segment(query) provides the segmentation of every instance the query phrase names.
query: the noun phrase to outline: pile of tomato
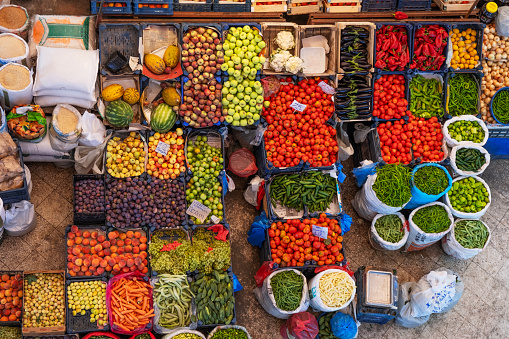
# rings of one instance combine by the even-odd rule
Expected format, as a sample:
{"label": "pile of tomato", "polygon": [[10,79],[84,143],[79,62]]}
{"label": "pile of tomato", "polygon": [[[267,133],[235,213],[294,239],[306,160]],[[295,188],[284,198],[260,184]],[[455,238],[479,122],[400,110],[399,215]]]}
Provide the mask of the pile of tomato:
{"label": "pile of tomato", "polygon": [[[308,162],[311,167],[329,166],[336,162],[338,150],[335,128],[325,122],[334,115],[334,106],[331,95],[324,93],[318,84],[322,81],[328,83],[327,79],[316,78],[312,79],[304,79],[296,84],[292,83],[292,78],[281,79],[281,84],[277,93],[265,99],[266,100],[262,114],[268,124],[267,129],[264,134],[265,146],[267,161],[272,163],[275,167],[288,167],[297,166],[301,161]],[[307,106],[301,113],[290,106],[294,100]]]}
{"label": "pile of tomato", "polygon": [[405,124],[405,120],[401,119],[393,122],[380,123],[377,127],[378,134],[379,134],[382,157],[385,162],[391,164],[398,163],[407,164],[412,161],[412,155],[411,151],[412,145],[412,132],[409,130],[410,126]]}
{"label": "pile of tomato", "polygon": [[435,162],[442,161],[445,155],[443,151],[443,138],[442,127],[436,116],[429,119],[413,117],[410,113],[408,123],[410,132],[412,132],[412,138],[411,138],[413,154],[414,159],[422,158],[422,162]]}
{"label": "pile of tomato", "polygon": [[405,79],[403,75],[392,74],[390,75],[383,75],[375,81],[374,88],[373,116],[384,120],[395,119],[399,119],[410,113],[407,109],[408,102],[405,98]]}
{"label": "pile of tomato", "polygon": [[[287,267],[304,266],[306,261],[314,261],[319,265],[327,265],[339,263],[343,261],[344,257],[341,251],[343,238],[341,235],[341,227],[339,223],[336,219],[329,219],[325,214],[321,214],[319,218],[305,219],[294,219],[283,222],[273,222],[268,230],[272,260],[282,267]],[[313,235],[312,230],[313,225],[328,228],[328,233],[327,240]]]}

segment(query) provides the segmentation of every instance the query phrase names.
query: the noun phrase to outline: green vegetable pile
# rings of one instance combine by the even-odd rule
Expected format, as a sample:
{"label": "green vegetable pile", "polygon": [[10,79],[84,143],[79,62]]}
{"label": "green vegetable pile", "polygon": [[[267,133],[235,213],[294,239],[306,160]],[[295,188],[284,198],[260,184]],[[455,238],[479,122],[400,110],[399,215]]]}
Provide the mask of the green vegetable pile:
{"label": "green vegetable pile", "polygon": [[248,337],[244,331],[240,329],[230,328],[228,329],[223,329],[217,330],[211,338],[212,339],[248,339]]}
{"label": "green vegetable pile", "polygon": [[444,116],[444,110],[442,104],[442,85],[440,81],[436,79],[427,79],[418,74],[412,78],[409,86],[410,90],[410,105],[409,109],[414,116],[423,118],[440,117]]}
{"label": "green vegetable pile", "polygon": [[302,276],[290,270],[288,270],[275,274],[277,275],[272,276],[270,283],[276,304],[279,309],[286,311],[295,311],[299,306],[301,301],[304,282]]}
{"label": "green vegetable pile", "polygon": [[481,211],[490,202],[489,197],[489,193],[484,184],[473,177],[469,177],[457,181],[453,183],[452,188],[448,193],[448,198],[453,209],[461,212],[470,213],[475,213]]}
{"label": "green vegetable pile", "polygon": [[385,215],[377,219],[375,223],[375,229],[380,237],[384,240],[393,243],[398,243],[402,239],[404,235],[403,224],[399,216],[392,214],[390,215]]}
{"label": "green vegetable pile", "polygon": [[432,205],[425,207],[421,208],[416,211],[412,218],[413,223],[419,227],[423,232],[428,233],[440,233],[445,231],[451,226],[451,221],[448,214],[446,209],[440,205]]}
{"label": "green vegetable pile", "polygon": [[231,280],[227,273],[220,273],[214,270],[213,274],[207,275],[201,273],[197,275],[196,280],[192,285],[192,290],[196,297],[197,317],[206,325],[217,324],[230,324],[234,316],[234,306],[233,285]]}
{"label": "green vegetable pile", "polygon": [[401,207],[411,199],[411,189],[410,185],[411,175],[411,169],[402,165],[390,164],[377,169],[377,177],[372,187],[378,199],[385,204],[392,207]]}
{"label": "green vegetable pile", "polygon": [[325,211],[330,205],[337,190],[337,180],[329,175],[317,171],[313,171],[303,174],[279,175],[274,178],[270,185],[270,193],[272,205],[276,206],[278,201],[283,205],[301,211],[307,205],[309,212]]}
{"label": "green vegetable pile", "polygon": [[340,339],[334,335],[331,328],[330,323],[331,319],[336,314],[332,312],[328,313],[325,313],[327,314],[321,316],[318,321],[319,325],[319,331],[318,336],[319,334],[320,339]]}
{"label": "green vegetable pile", "polygon": [[[101,336],[92,336],[88,339],[111,339],[111,337],[104,336],[100,335]],[[137,337],[136,339],[138,339]]]}
{"label": "green vegetable pile", "polygon": [[449,88],[448,111],[451,116],[470,115],[478,115],[479,91],[478,84],[473,74],[465,73],[458,73],[454,76],[449,78]]}
{"label": "green vegetable pile", "polygon": [[[210,273],[215,270],[225,270],[231,265],[231,261],[230,257],[231,253],[229,243],[214,238],[214,233],[203,229],[199,229],[193,238],[193,242],[187,239],[185,233],[180,230],[158,230],[153,233],[149,247],[150,261],[153,270],[161,274],[165,274],[182,275],[189,271],[197,270],[206,273]],[[170,245],[176,240],[180,245],[174,249],[169,251],[161,251],[165,245]],[[171,240],[161,239],[169,236]],[[214,249],[209,251],[210,248]]]}
{"label": "green vegetable pile", "polygon": [[486,162],[486,158],[484,154],[480,150],[471,148],[461,148],[456,151],[456,158],[455,163],[457,168],[463,171],[479,172],[481,168]]}
{"label": "green vegetable pile", "polygon": [[477,121],[460,120],[450,124],[449,123],[448,130],[450,137],[459,142],[464,141],[471,141],[475,143],[481,143],[485,136],[485,132]]}
{"label": "green vegetable pile", "polygon": [[449,179],[446,173],[441,168],[434,166],[423,166],[416,171],[413,177],[413,182],[416,187],[421,191],[426,194],[431,195],[437,195],[445,191],[449,184]]}
{"label": "green vegetable pile", "polygon": [[0,329],[0,338],[5,339],[21,339],[23,338],[20,327],[1,326]]}
{"label": "green vegetable pile", "polygon": [[496,118],[500,123],[505,124],[509,124],[509,91],[505,90],[501,90],[503,91],[498,92],[492,100],[492,107],[493,113]]}
{"label": "green vegetable pile", "polygon": [[154,286],[153,294],[154,302],[160,310],[160,317],[158,321],[159,326],[169,329],[172,329],[176,327],[187,327],[191,322],[191,311],[190,311],[193,294],[190,289],[186,275],[171,275],[164,274],[158,275],[158,279]]}
{"label": "green vegetable pile", "polygon": [[182,333],[173,337],[172,339],[202,339],[201,337],[195,334],[191,333]]}
{"label": "green vegetable pile", "polygon": [[461,220],[455,223],[454,230],[454,235],[459,244],[465,248],[474,249],[481,249],[484,247],[489,236],[489,232],[485,225],[481,221],[477,220]]}
{"label": "green vegetable pile", "polygon": [[142,334],[140,334],[135,337],[134,339],[151,339],[150,335],[146,333]]}

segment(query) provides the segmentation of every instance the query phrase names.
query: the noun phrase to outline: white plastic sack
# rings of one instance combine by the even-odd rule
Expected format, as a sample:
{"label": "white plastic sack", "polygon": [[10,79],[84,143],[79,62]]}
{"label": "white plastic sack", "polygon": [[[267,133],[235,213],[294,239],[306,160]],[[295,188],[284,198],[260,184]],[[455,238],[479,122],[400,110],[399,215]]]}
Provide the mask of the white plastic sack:
{"label": "white plastic sack", "polygon": [[68,97],[78,99],[89,101],[97,101],[97,96],[95,92],[85,92],[69,90],[51,89],[45,89],[38,91],[34,91],[34,96],[64,97]]}
{"label": "white plastic sack", "polygon": [[25,178],[27,183],[29,195],[31,196],[31,194],[33,186],[31,178],[31,173],[28,167],[29,166],[24,165],[25,174]]}
{"label": "white plastic sack", "polygon": [[408,228],[408,224],[405,218],[402,214],[398,212],[393,214],[397,215],[401,219],[403,227],[404,232],[404,236],[400,241],[396,243],[392,243],[385,240],[380,237],[376,230],[375,225],[376,221],[381,217],[387,214],[380,214],[376,215],[374,219],[372,220],[370,236],[370,241],[373,246],[378,249],[389,250],[397,250],[403,247],[407,241],[409,234]]}
{"label": "white plastic sack", "polygon": [[190,330],[182,329],[183,330],[178,330],[166,335],[161,338],[164,339],[171,339],[178,335],[179,334],[184,334],[188,333],[190,334],[194,334],[198,336],[203,339],[206,339],[206,337],[200,332],[194,330]]}
{"label": "white plastic sack", "polygon": [[[82,126],[81,117],[81,113],[74,107],[70,105],[64,104],[59,104],[54,108],[52,116],[52,126],[54,130],[55,136],[62,141],[73,143],[77,143],[79,138],[81,134]],[[68,133],[63,133],[60,128],[58,124],[58,117],[60,113],[63,108],[67,109],[73,113],[77,119],[77,124],[75,130]]]}
{"label": "white plastic sack", "polygon": [[98,72],[99,54],[98,50],[91,51],[65,48],[54,48],[37,46],[38,55],[37,62],[37,70],[34,91],[39,91],[48,89],[69,90],[90,93],[94,93],[96,82]]}
{"label": "white plastic sack", "polygon": [[[21,150],[24,156],[24,160],[26,163],[26,157],[31,155],[69,158],[70,154],[62,151],[58,151],[53,149],[50,142],[49,137],[49,132],[44,137],[40,142],[36,143],[32,143],[24,142],[20,143]],[[51,124],[51,116],[46,116],[47,125],[48,129]]]}
{"label": "white plastic sack", "polygon": [[[308,309],[310,301],[309,298],[308,288],[305,276],[301,272],[294,269],[281,269],[283,270],[278,270],[270,274],[264,281],[262,287],[258,287],[254,289],[254,293],[256,298],[261,305],[265,310],[267,312],[275,317],[282,319],[287,319],[293,314],[306,311]],[[301,301],[299,306],[296,310],[292,311],[285,311],[278,308],[276,304],[270,283],[272,277],[277,274],[288,270],[293,271],[302,277],[304,282]]]}
{"label": "white plastic sack", "polygon": [[36,226],[37,220],[36,222],[35,210],[34,205],[28,201],[23,201],[11,204],[11,208],[5,212],[5,230],[9,236],[21,236],[28,233],[33,230]]}
{"label": "white plastic sack", "polygon": [[6,219],[6,212],[4,208],[3,200],[0,197],[0,219],[1,225],[0,230],[1,228],[0,238],[3,233]]}
{"label": "white plastic sack", "polygon": [[264,182],[264,180],[258,176],[255,176],[250,182],[248,186],[244,192],[243,195],[246,201],[250,204],[256,207],[258,206],[257,199],[258,201],[258,192],[260,188],[260,187]]}
{"label": "white plastic sack", "polygon": [[452,138],[449,133],[448,128],[449,125],[457,121],[463,120],[470,121],[475,121],[479,123],[484,132],[484,138],[481,143],[475,145],[483,146],[485,145],[488,139],[489,135],[489,131],[484,121],[475,117],[471,115],[461,115],[463,116],[454,117],[447,120],[444,124],[443,128],[443,132],[444,138],[447,144],[447,146],[452,147],[460,145],[474,145],[476,144],[470,141],[463,141],[459,142]]}
{"label": "white plastic sack", "polygon": [[21,90],[13,90],[7,89],[0,85],[0,96],[1,100],[0,104],[6,109],[10,109],[15,106],[23,105],[28,104],[32,102],[33,94],[33,72],[25,66],[18,64],[9,64],[1,67],[0,68],[1,71],[4,67],[10,66],[23,67],[29,72],[30,76],[30,81],[29,85],[25,88]]}
{"label": "white plastic sack", "polygon": [[397,315],[395,319],[395,324],[407,328],[414,328],[422,325],[426,323],[429,319],[429,315],[424,316],[420,317],[413,317],[411,314],[411,304],[410,295],[412,291],[416,284],[415,282],[408,282],[400,285],[398,299],[398,310]]}
{"label": "white plastic sack", "polygon": [[338,140],[339,151],[338,153],[340,162],[341,161],[345,161],[351,156],[355,153],[353,147],[350,142],[349,139],[347,132],[343,129],[343,121],[342,123],[341,121],[339,130],[340,134]]}
{"label": "white plastic sack", "polygon": [[87,147],[89,146],[80,146],[76,147],[74,154],[75,165],[75,169],[78,174],[87,174],[91,173],[96,174],[104,174],[104,154],[108,140],[110,136],[105,139],[103,143],[97,146]]}
{"label": "white plastic sack", "polygon": [[498,12],[497,16],[495,20],[496,28],[497,35],[500,36],[509,37],[509,8],[506,6],[501,6],[503,7],[498,7]]}
{"label": "white plastic sack", "polygon": [[[490,241],[491,237],[491,232],[489,228],[485,223],[481,221],[487,229],[489,234],[488,238],[483,248],[479,249],[472,249],[463,247],[456,239],[454,234],[456,223],[462,220],[469,220],[469,219],[461,219],[457,219],[450,233],[448,233],[446,237],[442,238],[442,246],[445,253],[452,256],[457,259],[464,260],[470,259],[486,249]],[[476,219],[470,219],[471,221]]]}
{"label": "white plastic sack", "polygon": [[6,36],[11,36],[17,39],[18,39],[24,44],[25,48],[25,53],[22,55],[11,58],[5,59],[1,59],[0,57],[0,65],[4,65],[8,63],[17,63],[21,64],[30,68],[31,64],[29,58],[29,50],[28,45],[24,39],[19,36],[15,34],[9,33],[2,33],[4,34],[0,34],[0,38]]}
{"label": "white plastic sack", "polygon": [[[473,178],[478,181],[482,182],[489,194],[488,197],[489,201],[486,205],[481,211],[474,213],[461,212],[456,210],[453,208],[449,199],[449,195],[445,193],[445,203],[450,209],[453,215],[458,218],[467,219],[478,219],[482,217],[487,211],[491,204],[492,200],[491,191],[487,183],[480,177],[474,176]],[[458,177],[453,180],[453,186],[456,181],[458,181],[469,177]]]}
{"label": "white plastic sack", "polygon": [[[486,169],[490,163],[490,154],[484,147],[473,144],[471,145],[457,146],[453,147],[451,151],[450,158],[451,167],[453,168],[454,172],[461,176],[474,176],[481,175]],[[462,148],[467,148],[476,149],[480,151],[485,157],[486,161],[484,165],[480,169],[478,172],[468,171],[464,171],[457,168],[456,163],[456,152]]]}
{"label": "white plastic sack", "polygon": [[[398,207],[392,207],[385,204],[380,201],[377,197],[372,187],[376,180],[377,175],[376,173],[368,176],[366,181],[361,190],[357,192],[353,201],[352,200],[352,204],[357,213],[364,219],[370,221],[378,214],[393,214],[403,209],[405,205]],[[409,202],[407,201],[405,204]]]}
{"label": "white plastic sack", "polygon": [[79,142],[79,146],[96,146],[102,144],[106,135],[106,128],[100,119],[94,114],[85,111],[82,117],[82,133]]}
{"label": "white plastic sack", "polygon": [[[309,283],[310,299],[310,305],[315,311],[320,312],[334,312],[339,310],[344,309],[350,305],[355,296],[356,290],[355,285],[356,287],[355,281],[351,278],[349,274],[342,270],[336,269],[329,269],[319,273],[312,278]],[[348,280],[352,282],[354,289],[350,298],[347,302],[340,307],[330,307],[324,304],[320,296],[319,284],[321,277],[325,274],[332,273],[339,272],[344,273]]]}
{"label": "white plastic sack", "polygon": [[[406,252],[421,250],[437,242],[448,233],[449,233],[454,223],[454,218],[449,207],[444,204],[440,202],[434,202],[421,206],[415,209],[410,213],[408,221],[410,230],[408,238],[405,247]],[[412,219],[416,212],[421,209],[432,205],[439,205],[445,208],[448,214],[450,221],[450,227],[446,231],[439,233],[426,233],[419,228],[415,223],[413,223]]]}
{"label": "white plastic sack", "polygon": [[227,329],[231,328],[238,329],[244,331],[248,339],[251,339],[251,337],[246,328],[242,326],[236,325],[221,325],[216,327],[210,332],[210,333],[207,338],[207,339],[211,339],[217,331],[218,331],[222,329]]}
{"label": "white plastic sack", "polygon": [[60,104],[67,104],[84,108],[88,109],[93,108],[97,101],[86,100],[79,98],[70,97],[50,96],[36,96],[34,100],[36,104],[42,107],[54,106]]}

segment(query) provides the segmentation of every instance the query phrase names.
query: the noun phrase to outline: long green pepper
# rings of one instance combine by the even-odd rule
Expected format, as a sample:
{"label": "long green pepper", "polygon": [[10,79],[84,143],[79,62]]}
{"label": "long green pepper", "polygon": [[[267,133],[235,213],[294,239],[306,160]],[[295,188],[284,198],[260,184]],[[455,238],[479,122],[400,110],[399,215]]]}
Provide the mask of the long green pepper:
{"label": "long green pepper", "polygon": [[410,185],[411,175],[411,169],[402,165],[393,164],[389,164],[377,169],[377,177],[372,187],[378,199],[385,204],[392,207],[401,207],[411,199],[411,189]]}
{"label": "long green pepper", "polygon": [[454,235],[459,244],[465,248],[474,249],[481,249],[484,247],[489,236],[489,232],[485,225],[481,221],[477,220],[461,220],[455,223],[454,230]]}
{"label": "long green pepper", "polygon": [[478,111],[477,107],[479,102],[479,90],[477,82],[473,74],[465,73],[459,73],[449,79],[449,90],[448,111],[451,116],[470,115],[477,115]]}
{"label": "long green pepper", "polygon": [[270,283],[276,304],[279,309],[287,311],[295,311],[299,306],[301,301],[304,282],[302,276],[290,270],[289,271],[285,271],[275,274],[271,279]]}
{"label": "long green pepper", "polygon": [[410,92],[410,105],[409,109],[414,116],[423,118],[440,117],[444,117],[444,110],[442,106],[442,85],[439,80],[431,78],[431,79],[424,78],[423,76],[418,74],[412,78],[409,86]]}
{"label": "long green pepper", "polygon": [[215,332],[211,339],[248,339],[247,335],[246,334],[243,330],[234,328],[230,328],[228,329],[221,329]]}
{"label": "long green pepper", "polygon": [[437,195],[445,191],[449,184],[449,180],[447,175],[441,168],[434,166],[423,166],[416,171],[413,177],[413,182],[415,186],[421,191],[426,194],[431,195]]}
{"label": "long green pepper", "polygon": [[455,163],[457,168],[463,171],[479,172],[481,168],[486,162],[486,158],[484,154],[480,150],[471,148],[462,148],[457,150]]}
{"label": "long green pepper", "polygon": [[375,228],[378,234],[382,239],[391,243],[398,243],[402,239],[404,235],[403,224],[399,216],[392,214],[390,215],[385,215],[377,219],[375,223]]}
{"label": "long green pepper", "polygon": [[503,91],[498,92],[493,99],[492,106],[494,115],[499,122],[505,124],[509,123],[509,91],[505,90],[501,90]]}
{"label": "long green pepper", "polygon": [[447,212],[443,206],[439,205],[432,205],[420,209],[416,211],[412,218],[413,223],[417,225],[423,232],[428,233],[440,233],[445,231],[451,226],[451,221]]}

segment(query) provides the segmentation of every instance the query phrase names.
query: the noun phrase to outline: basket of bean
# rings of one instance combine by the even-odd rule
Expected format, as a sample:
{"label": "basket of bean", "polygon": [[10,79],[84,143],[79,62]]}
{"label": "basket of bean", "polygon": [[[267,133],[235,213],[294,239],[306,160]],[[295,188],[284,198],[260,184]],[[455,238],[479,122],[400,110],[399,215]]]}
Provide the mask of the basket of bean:
{"label": "basket of bean", "polygon": [[206,337],[200,332],[194,330],[190,330],[182,329],[181,330],[177,330],[173,332],[162,337],[162,339],[206,339]]}
{"label": "basket of bean", "polygon": [[475,145],[471,145],[467,146],[457,146],[452,148],[450,157],[451,161],[451,167],[453,168],[454,172],[461,176],[476,176],[482,174],[489,165],[490,163],[490,154],[485,148]]}
{"label": "basket of bean", "polygon": [[491,203],[491,192],[486,182],[479,177],[475,176],[466,177],[462,176],[453,180],[453,184],[451,189],[445,196],[447,206],[451,209],[452,213],[455,217],[469,219],[477,219],[481,217],[485,214]]}
{"label": "basket of bean", "polygon": [[504,125],[509,125],[509,87],[505,87],[498,90],[492,98],[490,105],[490,110],[493,117],[499,124]]}
{"label": "basket of bean", "polygon": [[459,117],[454,117],[446,121],[443,128],[443,134],[447,144],[447,146],[452,147],[460,145],[472,144],[473,143],[482,146],[487,142],[489,135],[489,131],[485,123],[481,120],[473,116],[463,116]]}
{"label": "basket of bean", "polygon": [[452,179],[446,168],[436,163],[427,163],[416,166],[413,170],[411,182],[412,188],[411,187],[412,198],[409,203],[404,207],[407,209],[413,209],[431,202],[436,201],[449,191],[452,185]]}
{"label": "basket of bean", "polygon": [[439,240],[449,232],[454,222],[453,216],[448,206],[440,202],[433,202],[413,210],[409,216],[409,235],[405,249],[407,251],[413,251],[420,250],[431,245]]}
{"label": "basket of bean", "polygon": [[238,325],[228,325],[224,326],[218,326],[212,330],[207,339],[251,339],[251,337],[247,330],[243,327]]}
{"label": "basket of bean", "polygon": [[456,221],[450,233],[442,239],[442,247],[446,253],[458,259],[465,260],[473,257],[483,251],[487,246],[491,237],[490,229],[485,223],[479,220],[471,219],[461,219]]}
{"label": "basket of bean", "polygon": [[369,239],[372,246],[378,250],[397,250],[404,246],[408,238],[408,224],[404,216],[400,213],[396,213],[394,214],[379,214],[372,220],[370,235]]}

